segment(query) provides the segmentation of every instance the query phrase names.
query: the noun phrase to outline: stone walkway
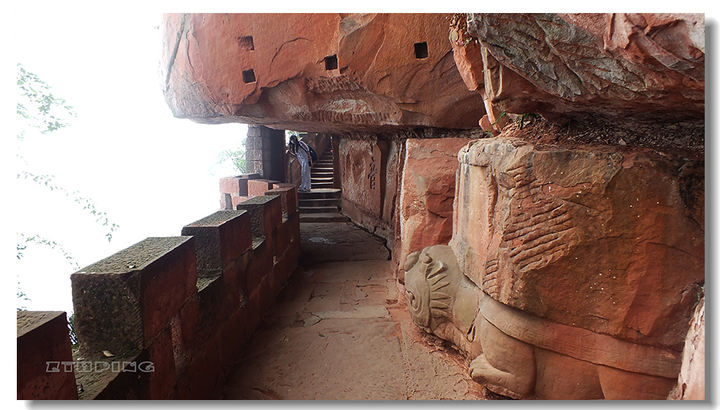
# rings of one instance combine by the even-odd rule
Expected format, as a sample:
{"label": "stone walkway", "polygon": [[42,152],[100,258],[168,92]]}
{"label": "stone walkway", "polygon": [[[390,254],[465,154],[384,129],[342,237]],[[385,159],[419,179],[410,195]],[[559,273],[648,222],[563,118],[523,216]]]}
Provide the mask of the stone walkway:
{"label": "stone walkway", "polygon": [[405,299],[395,280],[388,252],[381,240],[350,223],[302,223],[301,227],[302,247],[300,266],[282,290],[274,307],[256,333],[229,377],[224,392],[224,400],[395,400],[484,399],[483,388],[468,378],[465,359],[439,339],[425,333],[413,324],[408,314]]}

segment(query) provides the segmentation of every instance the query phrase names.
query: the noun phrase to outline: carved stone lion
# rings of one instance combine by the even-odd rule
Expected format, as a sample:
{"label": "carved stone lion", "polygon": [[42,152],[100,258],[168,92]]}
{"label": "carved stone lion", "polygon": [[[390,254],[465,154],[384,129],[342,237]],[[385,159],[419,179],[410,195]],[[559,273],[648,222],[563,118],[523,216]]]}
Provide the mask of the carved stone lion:
{"label": "carved stone lion", "polygon": [[495,393],[514,398],[563,399],[664,399],[675,384],[680,367],[680,357],[677,352],[631,343],[585,329],[556,323],[504,305],[485,294],[459,270],[453,251],[449,246],[435,245],[409,255],[405,264],[406,297],[409,310],[414,322],[425,330],[451,342],[472,359],[469,368],[471,378]]}

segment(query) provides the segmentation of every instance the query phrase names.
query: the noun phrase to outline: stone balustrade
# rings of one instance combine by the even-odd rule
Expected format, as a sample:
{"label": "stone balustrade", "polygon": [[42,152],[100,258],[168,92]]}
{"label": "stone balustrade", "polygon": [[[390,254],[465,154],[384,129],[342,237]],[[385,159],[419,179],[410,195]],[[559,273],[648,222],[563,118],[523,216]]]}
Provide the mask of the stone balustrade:
{"label": "stone balustrade", "polygon": [[[146,239],[71,275],[76,331],[80,348],[70,357],[50,357],[29,361],[24,358],[37,356],[37,352],[20,351],[21,339],[24,347],[37,345],[40,341],[53,346],[69,345],[68,332],[49,328],[56,320],[52,320],[31,331],[20,332],[21,318],[18,314],[19,363],[34,363],[33,370],[23,364],[23,385],[18,385],[18,399],[216,399],[224,378],[287,279],[296,267],[300,249],[299,222],[296,187],[292,186],[272,186],[267,184],[266,193],[237,204],[233,210],[221,210],[183,227],[180,236]],[[56,375],[47,373],[44,361],[72,362],[60,375],[74,374],[74,383],[64,383]],[[36,393],[38,384],[71,387],[60,391],[54,387],[46,394]],[[240,194],[249,179],[232,181]],[[23,312],[24,316],[42,312]]]}

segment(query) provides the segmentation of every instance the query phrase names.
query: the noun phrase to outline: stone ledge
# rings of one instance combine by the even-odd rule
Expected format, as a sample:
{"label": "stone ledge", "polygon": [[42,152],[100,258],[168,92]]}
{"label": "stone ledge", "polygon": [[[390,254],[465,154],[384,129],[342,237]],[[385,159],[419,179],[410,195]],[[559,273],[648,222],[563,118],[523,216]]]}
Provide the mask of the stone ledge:
{"label": "stone ledge", "polygon": [[84,355],[107,350],[118,352],[141,349],[153,338],[196,289],[197,272],[195,256],[195,241],[193,237],[171,237],[167,238],[148,238],[105,259],[89,266],[71,275],[75,316],[75,326],[80,342],[80,348]]}
{"label": "stone ledge", "polygon": [[17,400],[72,400],[78,397],[73,372],[63,372],[63,362],[72,362],[72,357],[67,318],[65,312],[45,311],[17,311]]}

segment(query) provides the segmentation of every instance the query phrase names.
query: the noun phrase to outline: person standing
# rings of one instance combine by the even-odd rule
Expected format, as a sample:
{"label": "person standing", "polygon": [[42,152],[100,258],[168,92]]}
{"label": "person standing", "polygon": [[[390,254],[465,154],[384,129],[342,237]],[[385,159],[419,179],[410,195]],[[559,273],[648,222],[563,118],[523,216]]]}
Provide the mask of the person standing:
{"label": "person standing", "polygon": [[304,141],[299,141],[296,135],[291,135],[288,146],[290,153],[298,158],[301,168],[301,182],[297,192],[309,192],[311,189],[311,181],[310,168],[311,164],[310,155],[310,149]]}

